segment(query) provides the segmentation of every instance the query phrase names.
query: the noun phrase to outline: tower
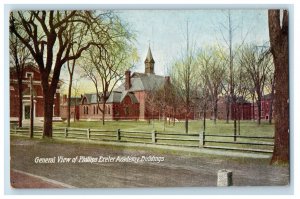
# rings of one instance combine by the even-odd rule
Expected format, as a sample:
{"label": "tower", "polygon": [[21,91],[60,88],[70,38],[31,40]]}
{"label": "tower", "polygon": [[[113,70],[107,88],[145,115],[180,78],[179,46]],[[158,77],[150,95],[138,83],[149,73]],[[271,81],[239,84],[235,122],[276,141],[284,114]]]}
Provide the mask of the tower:
{"label": "tower", "polygon": [[144,62],[145,64],[145,73],[154,74],[154,64],[155,62],[152,56],[151,50],[150,47],[150,45],[148,51],[147,56]]}

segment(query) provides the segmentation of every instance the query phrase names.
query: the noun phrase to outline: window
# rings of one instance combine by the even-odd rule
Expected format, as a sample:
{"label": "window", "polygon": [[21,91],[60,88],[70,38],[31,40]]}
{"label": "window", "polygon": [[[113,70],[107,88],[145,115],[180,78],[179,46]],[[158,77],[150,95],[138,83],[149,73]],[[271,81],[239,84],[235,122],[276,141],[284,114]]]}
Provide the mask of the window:
{"label": "window", "polygon": [[95,114],[96,113],[95,106],[93,108],[93,114]]}
{"label": "window", "polygon": [[88,107],[86,107],[86,114],[90,114],[87,112],[89,111]]}
{"label": "window", "polygon": [[110,106],[108,106],[108,114],[110,114]]}
{"label": "window", "polygon": [[25,74],[25,78],[29,78],[32,77],[33,79],[33,74],[35,73],[32,72],[26,72]]}
{"label": "window", "polygon": [[129,107],[125,107],[124,113],[125,111],[125,116],[128,116],[129,114]]}

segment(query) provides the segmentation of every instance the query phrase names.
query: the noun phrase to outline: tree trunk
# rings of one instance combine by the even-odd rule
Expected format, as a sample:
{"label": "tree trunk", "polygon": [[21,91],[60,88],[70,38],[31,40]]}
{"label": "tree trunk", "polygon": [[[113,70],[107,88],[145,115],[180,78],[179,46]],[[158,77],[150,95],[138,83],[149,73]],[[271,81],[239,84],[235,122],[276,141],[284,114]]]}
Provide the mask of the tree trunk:
{"label": "tree trunk", "polygon": [[52,92],[47,92],[47,90],[45,90],[43,91],[44,101],[44,122],[43,129],[44,127],[43,137],[46,137],[51,138],[52,136],[52,129],[53,117],[53,113],[54,95],[53,97]]}
{"label": "tree trunk", "polygon": [[218,103],[217,105],[218,101],[217,98],[214,102],[214,124],[216,124],[217,116],[218,111],[217,113],[218,109],[217,111],[218,107]]}
{"label": "tree trunk", "polygon": [[30,138],[33,138],[34,130],[34,108],[33,93],[33,88],[32,75],[30,78]]}
{"label": "tree trunk", "polygon": [[105,107],[106,103],[104,102],[103,101],[102,110],[103,110],[102,115],[102,125],[105,125],[105,117],[106,105]]}
{"label": "tree trunk", "polygon": [[234,103],[235,105],[233,107],[233,112],[234,126],[234,141],[236,141],[237,129],[237,125],[236,110],[236,103]]}
{"label": "tree trunk", "polygon": [[254,100],[255,96],[256,95],[252,94],[252,120],[255,121],[255,108],[254,103],[255,105]]}
{"label": "tree trunk", "polygon": [[257,124],[260,125],[261,123],[261,98],[262,97],[258,96],[257,103],[258,116],[257,120]]}
{"label": "tree trunk", "polygon": [[188,134],[189,126],[189,120],[188,116],[190,111],[189,108],[189,102],[186,107],[185,122],[185,133]]}
{"label": "tree trunk", "polygon": [[205,133],[206,127],[206,107],[203,112],[203,130]]}
{"label": "tree trunk", "polygon": [[269,124],[272,124],[273,114],[273,106],[274,98],[274,94],[275,86],[274,81],[273,79],[271,93],[271,97],[269,107]]}
{"label": "tree trunk", "polygon": [[188,134],[188,119],[189,121],[188,116],[186,113],[185,122],[185,133]]}
{"label": "tree trunk", "polygon": [[[68,97],[68,111],[67,126],[70,127],[71,112],[70,108],[71,110],[71,98],[73,78],[73,76],[75,65],[76,60],[73,60],[72,63],[71,67],[70,65],[70,61],[67,62],[67,66],[69,73],[69,80]],[[75,104],[74,111],[74,120],[75,122],[76,112],[76,106]],[[73,54],[74,54],[73,48],[72,50]],[[75,100],[76,102],[76,99]]]}
{"label": "tree trunk", "polygon": [[[289,92],[288,94],[289,88],[288,79],[289,75],[288,44],[288,11],[286,10],[283,11],[283,18],[284,19],[280,20],[280,10],[268,10],[269,24],[269,32],[271,48],[271,51],[273,55],[275,67],[275,87],[274,106],[275,134],[275,138],[274,149],[272,158],[271,163],[289,163]],[[281,27],[280,21],[282,21],[282,25]]]}
{"label": "tree trunk", "polygon": [[[230,115],[230,103],[227,98],[227,102],[226,102],[226,122],[228,124],[229,123],[229,115]],[[227,97],[228,98],[228,97]]]}
{"label": "tree trunk", "polygon": [[70,81],[68,89],[68,103],[67,110],[68,108],[67,112],[68,110],[67,121],[67,126],[70,127],[71,109],[70,111],[71,107],[71,96],[72,84],[73,74],[70,74],[70,76],[69,81]]}
{"label": "tree trunk", "polygon": [[238,105],[238,135],[240,135],[240,126],[241,114],[240,105]]}
{"label": "tree trunk", "polygon": [[22,127],[23,113],[23,94],[22,79],[18,78],[18,90],[19,107],[18,114],[19,112],[18,119],[18,126],[21,127]]}
{"label": "tree trunk", "polygon": [[174,107],[173,109],[173,126],[175,126],[176,113],[176,109]]}

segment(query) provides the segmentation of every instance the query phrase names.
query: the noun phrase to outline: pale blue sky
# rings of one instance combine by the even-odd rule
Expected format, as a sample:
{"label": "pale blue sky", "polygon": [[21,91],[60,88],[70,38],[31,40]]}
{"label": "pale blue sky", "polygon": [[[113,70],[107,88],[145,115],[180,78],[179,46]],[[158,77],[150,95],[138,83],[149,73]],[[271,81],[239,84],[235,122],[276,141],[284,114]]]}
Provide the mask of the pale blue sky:
{"label": "pale blue sky", "polygon": [[[131,29],[135,31],[137,36],[135,44],[138,50],[140,60],[135,70],[142,72],[144,71],[144,60],[146,56],[150,40],[151,47],[153,56],[155,60],[155,73],[161,75],[165,74],[172,61],[180,56],[186,47],[186,22],[189,21],[189,31],[190,43],[194,43],[196,49],[209,45],[213,45],[224,41],[220,32],[221,28],[221,24],[228,24],[226,15],[228,11],[224,10],[210,10],[125,10],[117,11],[117,13],[123,20],[129,24]],[[268,37],[267,10],[243,10],[231,10],[233,22],[233,26],[238,26],[234,35],[234,42],[238,44],[247,32],[247,42],[255,42],[258,46],[269,40]],[[225,37],[227,32],[223,29]]]}
{"label": "pale blue sky", "polygon": [[[196,49],[204,48],[209,45],[224,44],[224,40],[220,31],[223,31],[225,37],[229,33],[223,28],[221,24],[228,24],[227,14],[228,10],[205,9],[207,10],[120,10],[116,12],[124,22],[128,24],[131,30],[135,32],[136,36],[136,40],[134,44],[138,50],[140,59],[136,66],[132,71],[144,72],[144,62],[148,49],[150,40],[151,49],[155,62],[155,73],[159,75],[167,75],[168,69],[174,60],[179,58],[186,49],[186,35],[187,19],[189,26],[189,33],[190,43],[194,45]],[[269,40],[268,35],[268,29],[267,10],[258,9],[254,10],[231,10],[232,21],[233,27],[236,27],[233,37],[233,42],[238,45],[248,32],[245,42],[253,42],[257,45],[262,45]],[[95,92],[94,86],[90,80],[81,80],[78,85],[83,92]],[[61,75],[61,79],[68,83],[68,75]],[[63,73],[67,74],[65,70]],[[79,78],[75,76],[75,79]]]}

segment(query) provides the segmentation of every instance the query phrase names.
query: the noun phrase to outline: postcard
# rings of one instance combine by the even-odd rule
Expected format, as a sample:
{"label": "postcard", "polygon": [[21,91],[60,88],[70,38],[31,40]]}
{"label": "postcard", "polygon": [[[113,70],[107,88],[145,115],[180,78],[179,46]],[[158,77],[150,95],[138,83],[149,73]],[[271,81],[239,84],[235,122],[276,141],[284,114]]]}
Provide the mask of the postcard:
{"label": "postcard", "polygon": [[10,126],[10,183],[14,189],[41,188],[88,188],[195,187],[262,186],[285,186],[290,184],[289,133],[289,10],[255,9],[223,9],[158,10],[11,10],[9,17],[9,64]]}

